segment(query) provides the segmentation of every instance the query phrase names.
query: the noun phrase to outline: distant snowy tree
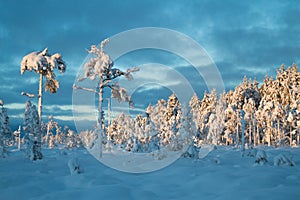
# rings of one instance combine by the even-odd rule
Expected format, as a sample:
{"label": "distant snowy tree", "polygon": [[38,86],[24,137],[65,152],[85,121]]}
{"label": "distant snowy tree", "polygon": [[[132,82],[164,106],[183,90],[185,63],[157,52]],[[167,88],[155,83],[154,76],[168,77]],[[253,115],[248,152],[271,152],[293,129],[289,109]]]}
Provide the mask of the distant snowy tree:
{"label": "distant snowy tree", "polygon": [[208,129],[209,129],[207,137],[207,140],[211,143],[215,145],[217,145],[221,143],[221,137],[222,137],[225,124],[225,109],[226,105],[225,94],[221,94],[219,99],[215,107],[215,110],[213,111],[212,112],[207,123]]}
{"label": "distant snowy tree", "polygon": [[246,101],[243,106],[243,110],[245,113],[244,117],[245,123],[245,134],[246,144],[247,142],[250,146],[253,145],[253,142],[256,146],[256,140],[255,125],[256,127],[255,115],[256,107],[254,99],[251,98],[247,100]]}
{"label": "distant snowy tree", "polygon": [[282,105],[277,101],[275,102],[274,103],[274,108],[272,114],[272,120],[273,126],[275,130],[275,140],[276,146],[283,146],[285,142],[286,138],[285,134],[284,133],[285,119],[286,113],[285,109],[283,109]]}
{"label": "distant snowy tree", "polygon": [[80,137],[84,147],[88,148],[92,148],[94,144],[92,143],[95,142],[96,137],[94,131],[92,130],[86,130],[81,132],[80,133]]}
{"label": "distant snowy tree", "polygon": [[233,96],[234,96],[234,102],[236,103],[235,105],[237,109],[242,109],[244,105],[244,103],[251,99],[254,101],[256,107],[258,106],[261,98],[260,95],[258,87],[258,83],[255,79],[254,82],[250,79],[249,81],[246,76],[245,76],[241,84],[240,84],[235,88]]}
{"label": "distant snowy tree", "polygon": [[74,131],[70,129],[69,129],[67,134],[66,145],[67,148],[73,148],[78,147],[77,144],[77,138]]}
{"label": "distant snowy tree", "polygon": [[193,120],[193,114],[191,111],[193,107],[191,106],[191,102],[193,102],[193,100],[190,101],[190,106],[184,109],[183,110],[183,116],[182,125],[180,131],[183,136],[184,134],[185,140],[185,145],[189,145],[186,152],[182,154],[185,157],[198,158],[199,150],[200,152],[201,142],[197,136],[197,129],[195,124]]}
{"label": "distant snowy tree", "polygon": [[163,145],[167,145],[171,144],[171,148],[174,150],[181,149],[182,147],[180,143],[178,140],[180,136],[180,134],[179,130],[181,126],[182,112],[180,103],[178,99],[174,93],[168,98],[167,104],[166,111],[163,121],[164,120],[165,123],[161,133],[157,136],[160,138],[162,146]]}
{"label": "distant snowy tree", "polygon": [[21,125],[20,127],[19,125],[18,130],[14,131],[13,134],[15,138],[15,141],[18,147],[19,152],[21,148]]}
{"label": "distant snowy tree", "polygon": [[12,132],[10,127],[9,118],[7,113],[7,109],[3,107],[4,103],[3,104],[3,100],[0,100],[1,105],[0,110],[0,157],[5,157],[5,154],[7,154],[7,147],[9,143],[13,138]]}
{"label": "distant snowy tree", "polygon": [[127,93],[125,88],[121,87],[117,82],[112,83],[112,79],[113,80],[121,76],[125,76],[129,80],[133,79],[131,73],[139,70],[137,67],[129,69],[125,72],[124,72],[119,69],[113,67],[114,63],[110,56],[104,52],[104,47],[109,41],[109,39],[105,39],[105,40],[101,42],[100,49],[96,45],[92,45],[90,50],[86,50],[92,57],[86,62],[84,66],[85,72],[84,77],[79,78],[77,82],[83,81],[86,79],[94,80],[98,81],[97,89],[95,90],[90,88],[86,88],[75,85],[72,87],[75,89],[81,89],[86,91],[93,92],[97,94],[99,98],[98,107],[98,119],[97,126],[100,142],[100,158],[102,155],[102,140],[104,136],[104,123],[103,100],[103,92],[105,87],[111,89],[112,97],[118,99],[118,101],[123,101],[129,102],[130,106],[133,106],[133,103],[130,97]]}
{"label": "distant snowy tree", "polygon": [[223,136],[225,140],[225,144],[228,145],[233,145],[235,141],[236,137],[234,136],[237,134],[236,131],[237,124],[239,123],[238,118],[237,112],[234,110],[234,106],[231,104],[229,104],[225,110],[224,113],[225,113],[224,136]]}
{"label": "distant snowy tree", "polygon": [[239,112],[240,116],[241,130],[241,140],[242,142],[241,147],[241,151],[244,152],[245,150],[245,131],[246,123],[245,116],[245,112],[246,111],[242,110]]}
{"label": "distant snowy tree", "polygon": [[166,129],[167,123],[165,119],[165,118],[167,111],[167,104],[166,100],[162,99],[160,100],[158,100],[157,104],[153,106],[149,106],[147,109],[149,116],[148,118],[150,126],[152,127],[152,133],[154,137],[161,138],[163,138],[159,136],[164,134],[164,129]]}
{"label": "distant snowy tree", "polygon": [[200,135],[200,130],[202,126],[201,124],[202,114],[203,113],[200,113],[201,104],[201,100],[198,97],[196,93],[195,92],[189,103],[190,111],[192,114],[192,118],[195,124],[195,129],[196,127],[195,134],[195,138],[200,141],[201,140]]}
{"label": "distant snowy tree", "polygon": [[64,147],[66,143],[66,135],[62,129],[62,127],[57,124],[59,123],[55,124],[56,128],[55,139],[55,144],[59,146]]}
{"label": "distant snowy tree", "polygon": [[215,110],[218,100],[215,88],[210,92],[212,93],[207,93],[205,92],[203,97],[201,101],[200,102],[198,98],[195,94],[191,99],[190,104],[192,110],[191,111],[193,114],[193,119],[195,122],[196,127],[198,132],[195,137],[199,138],[196,140],[202,141],[206,140],[209,133],[209,126],[207,125],[211,114],[215,113]]}
{"label": "distant snowy tree", "polygon": [[37,110],[36,111],[36,106],[34,105],[28,100],[26,103],[26,108],[24,114],[24,120],[23,129],[25,133],[25,138],[24,136],[25,142],[25,151],[26,157],[27,157],[32,160],[42,159],[41,144],[41,129],[40,122]]}
{"label": "distant snowy tree", "polygon": [[296,121],[296,126],[297,134],[296,133],[297,140],[296,138],[298,147],[300,144],[300,102],[299,100],[296,111],[297,112]]}
{"label": "distant snowy tree", "polygon": [[48,118],[48,123],[47,121],[46,128],[47,130],[45,136],[43,138],[43,142],[47,147],[52,148],[57,144],[55,144],[55,140],[54,129],[56,129],[58,127],[58,123],[53,120],[53,116],[51,114]]}
{"label": "distant snowy tree", "polygon": [[46,78],[45,91],[49,90],[51,94],[52,93],[56,93],[56,92],[59,87],[59,83],[56,79],[56,74],[55,76],[54,69],[57,68],[61,73],[65,73],[66,67],[65,63],[62,59],[62,56],[58,53],[56,53],[52,55],[48,53],[48,48],[46,48],[42,51],[38,52],[33,52],[23,57],[20,67],[21,74],[22,74],[26,71],[34,71],[34,72],[39,74],[40,76],[39,84],[38,105],[38,113],[41,123],[42,121],[42,96],[43,79],[44,75]]}

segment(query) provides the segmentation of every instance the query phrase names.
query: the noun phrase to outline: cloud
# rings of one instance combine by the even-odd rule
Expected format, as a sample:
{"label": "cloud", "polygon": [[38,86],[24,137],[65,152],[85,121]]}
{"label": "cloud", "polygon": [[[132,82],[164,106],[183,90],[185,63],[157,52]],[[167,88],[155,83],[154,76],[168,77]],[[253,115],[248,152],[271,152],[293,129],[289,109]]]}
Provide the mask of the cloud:
{"label": "cloud", "polygon": [[[168,1],[104,1],[92,0],[88,2],[80,1],[36,1],[32,0],[24,1],[13,0],[0,2],[0,96],[10,108],[10,112],[14,116],[21,116],[23,111],[17,107],[25,104],[26,98],[19,95],[22,91],[37,93],[37,76],[33,73],[26,73],[21,77],[19,67],[22,57],[28,53],[48,47],[51,53],[60,52],[67,63],[67,72],[57,77],[61,84],[57,94],[44,93],[45,113],[52,112],[62,120],[71,120],[71,109],[63,109],[72,104],[72,87],[76,74],[87,54],[85,50],[93,44],[98,44],[103,39],[129,29],[141,27],[161,27],[173,29],[189,36],[194,39],[204,48],[214,61],[223,78],[226,89],[232,89],[237,83],[241,82],[244,75],[248,77],[256,77],[259,81],[263,80],[265,74],[275,75],[275,70],[283,63],[287,65],[300,62],[300,25],[298,21],[300,14],[300,2],[291,0],[285,1],[236,1],[232,0],[220,1],[215,0],[193,1],[184,2],[179,0]],[[140,52],[133,52],[116,61],[116,66],[124,68],[150,63],[157,63],[170,66],[188,80],[192,87],[200,96],[207,88],[203,78],[184,60],[175,55],[171,55],[165,52],[153,52],[145,50]],[[149,85],[133,95],[138,105],[144,105],[146,100],[155,101],[155,97],[161,97],[168,90],[158,90]],[[160,71],[160,73],[148,71],[147,74],[151,74],[163,79],[171,80],[169,76]],[[167,86],[178,85],[177,80],[168,82]],[[185,51],[192,57],[192,52]],[[142,85],[142,77],[138,78]],[[61,105],[56,110],[55,105]]]}

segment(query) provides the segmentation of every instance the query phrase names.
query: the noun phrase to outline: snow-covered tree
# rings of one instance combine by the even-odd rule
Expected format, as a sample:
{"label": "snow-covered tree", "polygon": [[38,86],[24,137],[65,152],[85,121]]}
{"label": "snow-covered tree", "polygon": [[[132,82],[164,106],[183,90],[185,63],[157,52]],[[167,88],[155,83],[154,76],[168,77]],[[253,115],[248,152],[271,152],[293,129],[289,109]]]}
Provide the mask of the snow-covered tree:
{"label": "snow-covered tree", "polygon": [[84,147],[84,145],[81,139],[80,134],[78,134],[73,130],[69,129],[67,134],[66,137],[66,147],[69,148],[77,148]]}
{"label": "snow-covered tree", "polygon": [[236,128],[240,123],[238,114],[235,109],[234,111],[234,106],[233,104],[229,104],[225,109],[224,114],[225,114],[224,127],[224,132],[223,139],[226,145],[230,145],[237,144],[238,142],[237,140],[236,142],[237,128]]}
{"label": "snow-covered tree", "polygon": [[55,124],[56,128],[55,135],[55,144],[59,146],[64,147],[66,143],[66,135],[64,131],[63,132],[62,127],[57,124]]}
{"label": "snow-covered tree", "polygon": [[14,131],[13,134],[15,138],[16,145],[18,146],[18,150],[20,151],[21,147],[21,125],[20,127],[19,125],[18,130]]}
{"label": "snow-covered tree", "polygon": [[1,104],[0,105],[1,106],[0,109],[0,157],[4,157],[7,152],[7,147],[10,140],[12,140],[13,137],[12,132],[10,127],[9,118],[7,113],[7,109],[3,107],[4,103],[3,104],[3,100],[0,100]]}
{"label": "snow-covered tree", "polygon": [[42,141],[43,139],[43,144],[48,147],[51,148],[53,148],[56,144],[55,140],[55,136],[54,132],[57,127],[58,127],[58,123],[53,120],[53,116],[51,114],[48,118],[48,122],[45,124],[46,130],[46,134],[43,136]]}
{"label": "snow-covered tree", "polygon": [[57,68],[61,73],[65,73],[66,67],[65,63],[62,59],[62,58],[61,54],[57,53],[56,53],[52,55],[48,53],[48,48],[46,48],[42,51],[38,52],[33,52],[23,57],[22,62],[21,60],[20,70],[21,74],[24,74],[26,70],[27,71],[33,71],[38,74],[39,74],[40,78],[39,83],[38,106],[38,113],[41,123],[42,121],[42,105],[43,83],[43,77],[46,77],[45,90],[49,90],[51,94],[52,93],[56,93],[58,88],[59,88],[59,83],[56,79],[56,74],[55,76],[54,69]]}
{"label": "snow-covered tree", "polygon": [[272,121],[275,131],[276,135],[275,136],[275,140],[276,146],[280,146],[284,145],[286,138],[286,137],[284,133],[284,127],[286,112],[285,110],[279,102],[277,101],[278,102],[274,102],[274,108],[272,114]]}
{"label": "snow-covered tree", "polygon": [[161,131],[158,135],[161,141],[161,144],[165,146],[171,144],[171,148],[173,149],[177,149],[181,147],[179,147],[176,139],[179,137],[179,130],[181,126],[181,122],[182,114],[181,106],[178,99],[174,93],[168,98],[168,100],[166,106],[166,111],[162,119],[161,123],[164,122]]}
{"label": "snow-covered tree", "polygon": [[25,142],[25,151],[26,157],[27,157],[32,160],[42,159],[41,144],[41,127],[39,118],[38,113],[36,109],[36,106],[34,105],[28,100],[26,103],[26,108],[24,114],[24,118],[23,129],[25,133],[25,138],[24,136]]}
{"label": "snow-covered tree", "polygon": [[202,126],[200,123],[202,118],[202,113],[200,113],[201,105],[201,101],[198,97],[196,93],[195,92],[189,103],[190,112],[192,113],[192,118],[195,124],[195,128],[196,128],[195,132],[195,136],[194,136],[196,140],[200,142],[201,138],[200,137],[200,130]]}
{"label": "snow-covered tree", "polygon": [[81,132],[80,133],[80,137],[84,147],[88,148],[92,148],[94,144],[92,143],[95,142],[96,139],[95,134],[93,130],[86,130]]}
{"label": "snow-covered tree", "polygon": [[215,110],[218,100],[217,96],[216,91],[217,90],[213,89],[210,94],[205,92],[203,97],[200,101],[196,94],[195,93],[191,100],[189,104],[191,108],[191,112],[193,113],[193,119],[195,123],[197,129],[197,133],[195,137],[196,137],[198,141],[202,141],[206,140],[209,133],[209,127],[207,124],[209,121],[210,115],[215,112]]}
{"label": "snow-covered tree", "polygon": [[105,40],[101,42],[100,49],[96,45],[92,45],[90,50],[86,50],[92,57],[86,62],[84,66],[85,72],[84,76],[79,78],[78,82],[86,80],[84,79],[97,80],[97,89],[95,90],[91,88],[85,88],[78,85],[73,86],[74,89],[81,89],[86,91],[93,92],[97,94],[99,98],[98,107],[98,120],[97,125],[98,133],[100,141],[100,158],[102,155],[102,140],[104,136],[104,123],[103,100],[103,92],[105,87],[111,89],[111,97],[119,100],[117,101],[123,101],[129,102],[130,106],[133,106],[133,103],[130,97],[127,93],[125,88],[121,87],[117,82],[112,83],[112,81],[121,76],[125,76],[129,80],[133,79],[131,73],[139,70],[137,67],[129,69],[127,69],[125,73],[121,70],[112,66],[114,65],[113,61],[108,54],[105,53],[104,49],[105,45],[109,42],[109,39],[105,39]]}
{"label": "snow-covered tree", "polygon": [[215,110],[213,111],[212,112],[207,123],[207,126],[209,130],[208,132],[207,139],[209,142],[215,145],[217,145],[221,143],[221,138],[223,134],[223,130],[225,125],[225,109],[226,105],[225,94],[221,94],[219,99],[215,107]]}
{"label": "snow-covered tree", "polygon": [[243,111],[245,112],[244,118],[245,122],[245,138],[247,143],[251,146],[253,143],[256,144],[256,140],[255,125],[256,127],[255,115],[256,107],[254,99],[250,98],[244,103],[243,107]]}

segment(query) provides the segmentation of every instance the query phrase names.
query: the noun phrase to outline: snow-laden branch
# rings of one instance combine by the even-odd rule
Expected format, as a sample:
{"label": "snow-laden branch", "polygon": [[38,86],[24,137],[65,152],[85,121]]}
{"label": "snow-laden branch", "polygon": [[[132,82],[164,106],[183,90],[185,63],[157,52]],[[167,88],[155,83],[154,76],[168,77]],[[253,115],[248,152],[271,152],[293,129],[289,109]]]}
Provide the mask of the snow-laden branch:
{"label": "snow-laden branch", "polygon": [[129,103],[129,106],[132,107],[134,106],[133,101],[132,101],[130,96],[127,93],[126,89],[122,87],[120,87],[120,85],[116,82],[111,86],[112,92],[112,98],[115,98],[119,101],[117,102],[121,102],[122,100]]}
{"label": "snow-laden branch", "polygon": [[[78,78],[77,82],[81,82],[87,79],[100,81],[98,87],[100,90],[106,87],[112,89],[112,98],[117,98],[119,102],[124,101],[129,102],[130,106],[133,106],[133,102],[131,101],[130,97],[127,93],[125,88],[121,87],[116,83],[110,83],[115,79],[119,77],[124,76],[129,80],[133,79],[132,73],[139,71],[139,68],[137,67],[130,68],[125,71],[113,67],[114,63],[110,56],[104,52],[104,47],[109,41],[109,39],[105,39],[105,40],[101,42],[100,49],[96,45],[92,45],[90,49],[87,49],[87,52],[92,56],[84,65],[84,75]],[[75,84],[73,87],[75,89],[80,89],[92,92],[101,95],[100,93],[93,89],[88,88],[84,88]]]}
{"label": "snow-laden branch", "polygon": [[37,73],[43,73],[43,75],[49,74],[48,73],[48,71],[53,71],[55,67],[56,68],[62,73],[64,73],[66,69],[66,67],[65,63],[62,59],[62,58],[61,54],[57,53],[56,53],[52,55],[48,54],[48,48],[46,48],[42,51],[38,52],[33,52],[23,57],[23,58],[21,62],[21,69],[20,67],[21,74],[25,73],[25,71],[34,71]]}
{"label": "snow-laden branch", "polygon": [[27,71],[33,71],[46,77],[46,80],[45,89],[50,91],[50,93],[56,93],[57,89],[59,88],[59,83],[56,79],[56,74],[55,76],[54,69],[56,68],[61,72],[59,73],[64,73],[66,69],[66,65],[62,58],[61,54],[57,53],[56,53],[52,55],[48,53],[48,48],[46,48],[42,51],[38,52],[33,52],[23,57],[22,62],[21,60],[20,70],[21,74],[23,74]]}

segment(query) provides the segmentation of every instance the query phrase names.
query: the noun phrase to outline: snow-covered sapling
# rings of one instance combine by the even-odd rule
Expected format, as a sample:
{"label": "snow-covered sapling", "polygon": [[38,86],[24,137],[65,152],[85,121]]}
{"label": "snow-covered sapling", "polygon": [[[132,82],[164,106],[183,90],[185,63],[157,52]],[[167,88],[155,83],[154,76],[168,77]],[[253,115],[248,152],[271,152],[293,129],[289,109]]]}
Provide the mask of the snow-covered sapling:
{"label": "snow-covered sapling", "polygon": [[38,113],[36,109],[36,106],[34,105],[29,101],[27,101],[26,106],[26,108],[24,114],[24,118],[23,129],[25,133],[24,139],[25,141],[25,151],[26,157],[27,157],[32,160],[41,159],[42,159],[41,146],[41,127],[39,118]]}
{"label": "snow-covered sapling", "polygon": [[13,137],[12,132],[10,127],[9,118],[7,113],[7,109],[3,107],[4,104],[2,100],[0,100],[0,137],[0,157],[5,157],[5,153],[6,155],[8,153],[7,149],[8,141],[10,141]]}

